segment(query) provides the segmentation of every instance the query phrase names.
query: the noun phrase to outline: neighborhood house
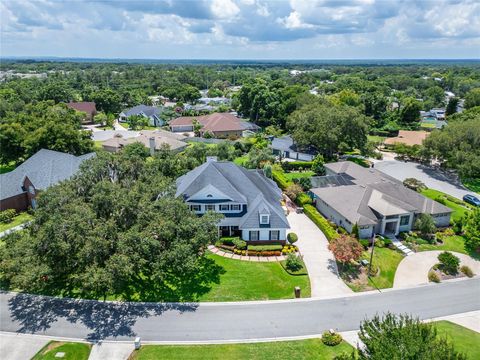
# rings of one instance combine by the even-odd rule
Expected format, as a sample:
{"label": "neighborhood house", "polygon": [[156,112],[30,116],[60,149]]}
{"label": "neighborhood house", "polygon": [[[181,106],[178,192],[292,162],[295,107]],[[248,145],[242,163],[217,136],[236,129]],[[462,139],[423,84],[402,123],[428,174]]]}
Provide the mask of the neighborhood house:
{"label": "neighborhood house", "polygon": [[407,188],[399,181],[375,169],[362,167],[352,162],[344,161],[325,165],[327,175],[325,176],[311,178],[313,187],[310,191],[314,199],[317,209],[328,219],[351,232],[354,225],[358,225],[361,238],[370,238],[373,234],[392,235],[397,235],[401,232],[412,230],[416,217],[422,213],[431,215],[438,227],[446,227],[450,224],[451,209],[416,192]]}
{"label": "neighborhood house", "polygon": [[217,161],[215,157],[209,157],[205,163],[177,179],[177,196],[181,196],[194,212],[200,215],[208,211],[212,211],[223,214],[224,218],[219,222],[219,231],[221,236],[239,236],[245,241],[256,244],[267,243],[286,243],[286,231],[290,227],[281,204],[282,194],[276,183],[264,176],[262,170],[248,170],[231,162]]}
{"label": "neighborhood house", "polygon": [[10,172],[0,175],[0,210],[13,209],[20,211],[27,210],[29,207],[36,208],[36,197],[38,192],[69,178],[77,172],[81,163],[85,160],[96,155],[91,153],[80,156],[76,156],[51,150],[41,149],[14,170]]}
{"label": "neighborhood house", "polygon": [[85,113],[85,118],[81,121],[84,123],[92,123],[94,120],[95,115],[97,114],[95,102],[68,102],[70,103],[66,104],[69,108],[73,109],[79,112]]}
{"label": "neighborhood house", "polygon": [[209,115],[194,117],[180,117],[173,120],[168,124],[173,132],[193,132],[195,120],[197,121],[200,127],[199,132],[201,136],[203,136],[208,133],[217,138],[241,137],[244,130],[248,130],[255,131],[260,130],[258,126],[250,122],[241,119],[230,113],[214,113]]}
{"label": "neighborhood house", "polygon": [[123,110],[119,115],[119,121],[124,122],[131,116],[142,116],[148,119],[150,127],[151,126],[159,127],[164,125],[165,123],[161,116],[162,108],[157,107],[155,106],[139,105],[129,109]]}
{"label": "neighborhood house", "polygon": [[140,131],[139,136],[125,138],[120,136],[116,136],[102,142],[103,149],[110,152],[117,152],[127,145],[134,143],[142,143],[145,147],[149,148],[152,155],[157,150],[159,150],[166,146],[173,152],[179,152],[184,150],[188,144],[184,142],[185,136],[158,129],[153,131],[149,130]]}
{"label": "neighborhood house", "polygon": [[291,136],[286,136],[279,138],[273,138],[271,145],[274,154],[278,155],[282,158],[286,158],[305,161],[312,161],[317,153],[313,148],[301,148],[297,146]]}
{"label": "neighborhood house", "polygon": [[423,142],[429,134],[428,132],[424,131],[415,131],[399,130],[398,136],[385,139],[384,144],[387,145],[403,144],[409,146],[418,145],[422,145]]}

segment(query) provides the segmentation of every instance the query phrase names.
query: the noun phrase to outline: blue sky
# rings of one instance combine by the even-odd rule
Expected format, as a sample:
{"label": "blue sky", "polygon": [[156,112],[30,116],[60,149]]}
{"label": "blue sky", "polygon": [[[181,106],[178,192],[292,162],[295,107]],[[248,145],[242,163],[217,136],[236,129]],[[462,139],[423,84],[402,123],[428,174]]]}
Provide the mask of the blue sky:
{"label": "blue sky", "polygon": [[60,1],[56,0],[0,0],[1,25],[0,56],[50,56],[69,57],[191,59],[345,59],[404,58],[480,58],[480,0],[309,0],[271,1],[253,0],[141,1],[109,0],[105,1],[87,0]]}

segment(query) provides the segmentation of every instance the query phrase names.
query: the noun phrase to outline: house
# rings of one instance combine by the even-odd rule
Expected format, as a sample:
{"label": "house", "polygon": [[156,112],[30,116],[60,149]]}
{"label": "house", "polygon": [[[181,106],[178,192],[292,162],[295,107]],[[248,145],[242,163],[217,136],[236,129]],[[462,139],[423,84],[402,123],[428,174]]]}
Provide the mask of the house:
{"label": "house", "polygon": [[399,130],[398,136],[385,139],[384,142],[385,145],[394,145],[398,143],[408,145],[406,146],[421,145],[425,139],[430,133],[426,131],[415,131]]}
{"label": "house", "polygon": [[168,145],[171,151],[178,152],[182,151],[187,147],[188,143],[184,142],[185,136],[181,135],[158,129],[153,131],[148,130],[140,131],[138,136],[125,138],[119,136],[113,137],[102,142],[103,149],[110,152],[118,152],[125,146],[137,142],[144,144],[145,147],[149,148],[152,155],[156,150],[160,150],[163,146]]}
{"label": "house", "polygon": [[84,123],[92,123],[94,120],[94,116],[97,114],[95,102],[70,102],[65,105],[70,108],[80,112],[85,113],[85,118],[81,121]]}
{"label": "house", "polygon": [[154,126],[156,127],[163,126],[165,123],[161,116],[163,109],[159,107],[153,106],[148,106],[142,104],[122,111],[119,115],[119,121],[123,122],[127,121],[128,117],[133,116],[142,116],[148,118],[150,126]]}
{"label": "house", "polygon": [[182,197],[194,212],[199,215],[203,214],[208,211],[213,211],[225,215],[218,224],[220,236],[239,236],[244,240],[250,243],[260,244],[265,243],[285,243],[287,230],[289,225],[281,205],[282,193],[274,181],[265,177],[261,170],[248,170],[231,162],[217,161],[215,157],[209,157],[205,163],[177,179],[177,197]]}
{"label": "house", "polygon": [[327,164],[325,165],[326,175],[312,178],[312,188],[310,192],[317,208],[325,217],[350,232],[355,224],[359,226],[360,238],[370,238],[373,234],[392,235],[397,235],[401,232],[412,230],[417,216],[422,213],[431,215],[438,227],[446,227],[450,224],[451,209],[416,192],[407,188],[399,181],[375,169],[362,167],[352,162],[346,161]]}
{"label": "house", "polygon": [[279,138],[273,138],[271,145],[274,154],[278,155],[282,158],[286,158],[305,161],[312,161],[317,153],[312,147],[301,148],[296,144],[291,136],[286,136]]}
{"label": "house", "polygon": [[210,133],[213,137],[218,138],[241,137],[244,130],[258,131],[260,128],[256,125],[250,122],[241,119],[230,113],[215,113],[207,115],[194,117],[180,117],[173,120],[168,124],[173,132],[190,132],[194,131],[194,121],[196,120],[201,127],[199,131],[201,136],[203,136],[207,133]]}
{"label": "house", "polygon": [[430,110],[430,114],[431,114],[438,120],[445,120],[446,112],[445,108],[433,108]]}
{"label": "house", "polygon": [[77,172],[81,163],[85,160],[95,156],[95,153],[91,153],[80,156],[76,156],[69,154],[45,149],[41,149],[11,172],[0,175],[0,210],[13,209],[20,211],[26,210],[30,207],[35,208],[38,192],[47,189],[47,188],[71,177]]}

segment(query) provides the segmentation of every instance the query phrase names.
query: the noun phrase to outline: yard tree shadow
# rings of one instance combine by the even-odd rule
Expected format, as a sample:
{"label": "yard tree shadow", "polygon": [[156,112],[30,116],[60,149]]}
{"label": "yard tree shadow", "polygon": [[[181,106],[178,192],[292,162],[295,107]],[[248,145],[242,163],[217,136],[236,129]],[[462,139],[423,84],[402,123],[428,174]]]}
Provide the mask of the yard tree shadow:
{"label": "yard tree shadow", "polygon": [[137,336],[133,328],[138,319],[161,315],[167,311],[177,311],[181,313],[196,311],[198,304],[190,303],[147,303],[117,302],[103,302],[91,300],[81,300],[24,294],[20,293],[9,300],[9,308],[12,319],[20,323],[20,327],[17,331],[23,333],[36,333],[45,331],[50,328],[53,323],[63,319],[71,323],[83,325],[89,332],[85,338],[91,341],[97,341],[109,338]]}

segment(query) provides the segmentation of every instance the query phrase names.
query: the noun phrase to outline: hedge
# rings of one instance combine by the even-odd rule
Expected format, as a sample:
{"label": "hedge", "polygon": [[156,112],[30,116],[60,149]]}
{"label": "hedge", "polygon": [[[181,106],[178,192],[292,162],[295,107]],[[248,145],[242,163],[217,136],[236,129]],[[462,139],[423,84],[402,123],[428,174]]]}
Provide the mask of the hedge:
{"label": "hedge", "polygon": [[335,230],[328,221],[328,220],[323,217],[317,210],[314,206],[307,204],[304,207],[304,212],[320,229],[325,235],[328,241],[330,241],[338,236],[337,232]]}
{"label": "hedge", "polygon": [[304,193],[300,193],[295,200],[295,202],[297,205],[302,207],[307,204],[312,204],[313,202],[311,198],[306,194]]}
{"label": "hedge", "polygon": [[295,161],[293,162],[282,162],[282,164],[281,165],[284,170],[294,170],[305,169],[309,169],[312,167],[313,163],[312,161]]}
{"label": "hedge", "polygon": [[290,184],[290,182],[284,177],[283,172],[273,170],[272,173],[272,175],[273,179],[282,190],[286,190],[286,189]]}
{"label": "hedge", "polygon": [[248,250],[251,251],[282,251],[283,247],[283,245],[248,245]]}

